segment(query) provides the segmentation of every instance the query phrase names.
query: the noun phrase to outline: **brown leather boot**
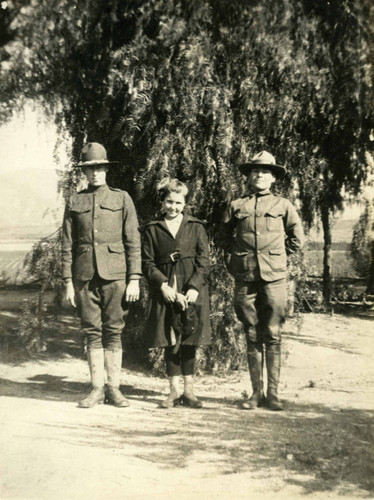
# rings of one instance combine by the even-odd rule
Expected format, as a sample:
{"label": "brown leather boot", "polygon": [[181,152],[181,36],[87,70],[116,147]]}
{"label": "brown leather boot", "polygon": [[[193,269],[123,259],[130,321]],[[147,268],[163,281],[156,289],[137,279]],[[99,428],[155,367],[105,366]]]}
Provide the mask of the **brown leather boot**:
{"label": "brown leather boot", "polygon": [[278,387],[280,375],[281,359],[280,345],[274,345],[266,348],[266,362],[268,378],[267,399],[267,405],[270,410],[275,411],[279,411],[283,410],[283,406],[281,402],[278,397]]}
{"label": "brown leather boot", "polygon": [[246,400],[241,403],[241,408],[247,410],[252,410],[264,404],[263,381],[263,355],[262,346],[257,346],[252,345],[249,346],[247,355],[248,359],[248,364],[252,386],[253,392],[252,396]]}
{"label": "brown leather boot", "polygon": [[122,363],[122,350],[113,350],[105,349],[104,352],[105,365],[107,376],[106,396],[106,400],[108,403],[121,408],[129,406],[129,401],[124,397],[119,388],[120,386],[120,378]]}
{"label": "brown leather boot", "polygon": [[87,357],[91,375],[92,389],[88,396],[79,402],[79,407],[84,408],[91,408],[98,404],[103,404],[105,395],[104,392],[104,353],[103,349],[92,349],[87,351]]}

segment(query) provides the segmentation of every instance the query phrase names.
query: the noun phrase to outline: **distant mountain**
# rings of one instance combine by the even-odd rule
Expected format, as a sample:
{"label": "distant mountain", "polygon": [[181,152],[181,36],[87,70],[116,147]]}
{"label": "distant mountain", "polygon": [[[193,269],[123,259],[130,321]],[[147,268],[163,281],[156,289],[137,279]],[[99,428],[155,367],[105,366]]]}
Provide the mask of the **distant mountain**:
{"label": "distant mountain", "polygon": [[63,203],[61,197],[57,193],[57,176],[52,167],[51,170],[43,169],[21,169],[0,175],[1,196],[0,197],[0,232],[2,239],[7,233],[7,228],[11,234],[18,227],[17,233],[22,235],[22,228],[25,228],[25,232],[30,231],[34,234],[38,234],[43,233],[43,228],[49,228],[58,226],[61,220]]}

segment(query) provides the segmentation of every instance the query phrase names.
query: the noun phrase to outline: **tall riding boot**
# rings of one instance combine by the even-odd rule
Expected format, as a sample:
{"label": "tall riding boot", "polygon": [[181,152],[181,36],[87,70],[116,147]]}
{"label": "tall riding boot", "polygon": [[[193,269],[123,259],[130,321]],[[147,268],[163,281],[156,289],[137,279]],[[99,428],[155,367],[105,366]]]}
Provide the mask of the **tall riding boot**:
{"label": "tall riding boot", "polygon": [[107,386],[106,391],[107,401],[117,407],[129,407],[129,402],[122,394],[119,388],[120,386],[120,377],[122,365],[122,350],[116,350],[104,349],[105,366],[107,375]]}
{"label": "tall riding boot", "polygon": [[251,410],[263,405],[264,400],[263,385],[263,353],[262,346],[257,346],[249,345],[247,356],[248,360],[248,364],[252,386],[253,394],[248,400],[244,401],[241,405],[242,409]]}
{"label": "tall riding boot", "polygon": [[274,345],[270,346],[266,346],[266,362],[268,378],[267,397],[267,403],[270,410],[277,411],[283,410],[282,404],[278,397],[278,387],[280,375],[281,359],[281,354],[280,345]]}
{"label": "tall riding boot", "polygon": [[89,395],[84,399],[79,402],[79,407],[84,408],[91,408],[97,404],[102,404],[104,401],[104,353],[103,349],[88,349],[87,354],[88,362],[90,370],[92,386],[92,389]]}

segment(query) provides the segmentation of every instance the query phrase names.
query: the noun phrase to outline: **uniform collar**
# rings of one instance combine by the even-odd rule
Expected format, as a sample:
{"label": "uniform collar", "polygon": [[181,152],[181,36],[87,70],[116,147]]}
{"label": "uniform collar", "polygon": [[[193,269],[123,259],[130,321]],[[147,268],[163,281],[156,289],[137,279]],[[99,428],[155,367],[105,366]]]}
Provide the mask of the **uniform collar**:
{"label": "uniform collar", "polygon": [[262,191],[256,192],[250,191],[248,195],[249,198],[256,196],[256,197],[260,197],[272,194],[270,190],[271,189],[267,189]]}

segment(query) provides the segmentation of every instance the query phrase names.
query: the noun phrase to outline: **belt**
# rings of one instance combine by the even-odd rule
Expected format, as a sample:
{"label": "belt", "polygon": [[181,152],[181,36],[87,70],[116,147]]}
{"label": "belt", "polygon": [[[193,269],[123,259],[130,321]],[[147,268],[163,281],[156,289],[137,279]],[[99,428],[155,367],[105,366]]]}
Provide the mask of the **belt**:
{"label": "belt", "polygon": [[182,251],[178,249],[175,250],[171,252],[167,252],[160,254],[159,253],[156,257],[157,264],[166,264],[171,263],[175,264],[181,260],[185,259],[186,258],[193,258],[196,256],[196,252],[193,250],[188,250]]}

